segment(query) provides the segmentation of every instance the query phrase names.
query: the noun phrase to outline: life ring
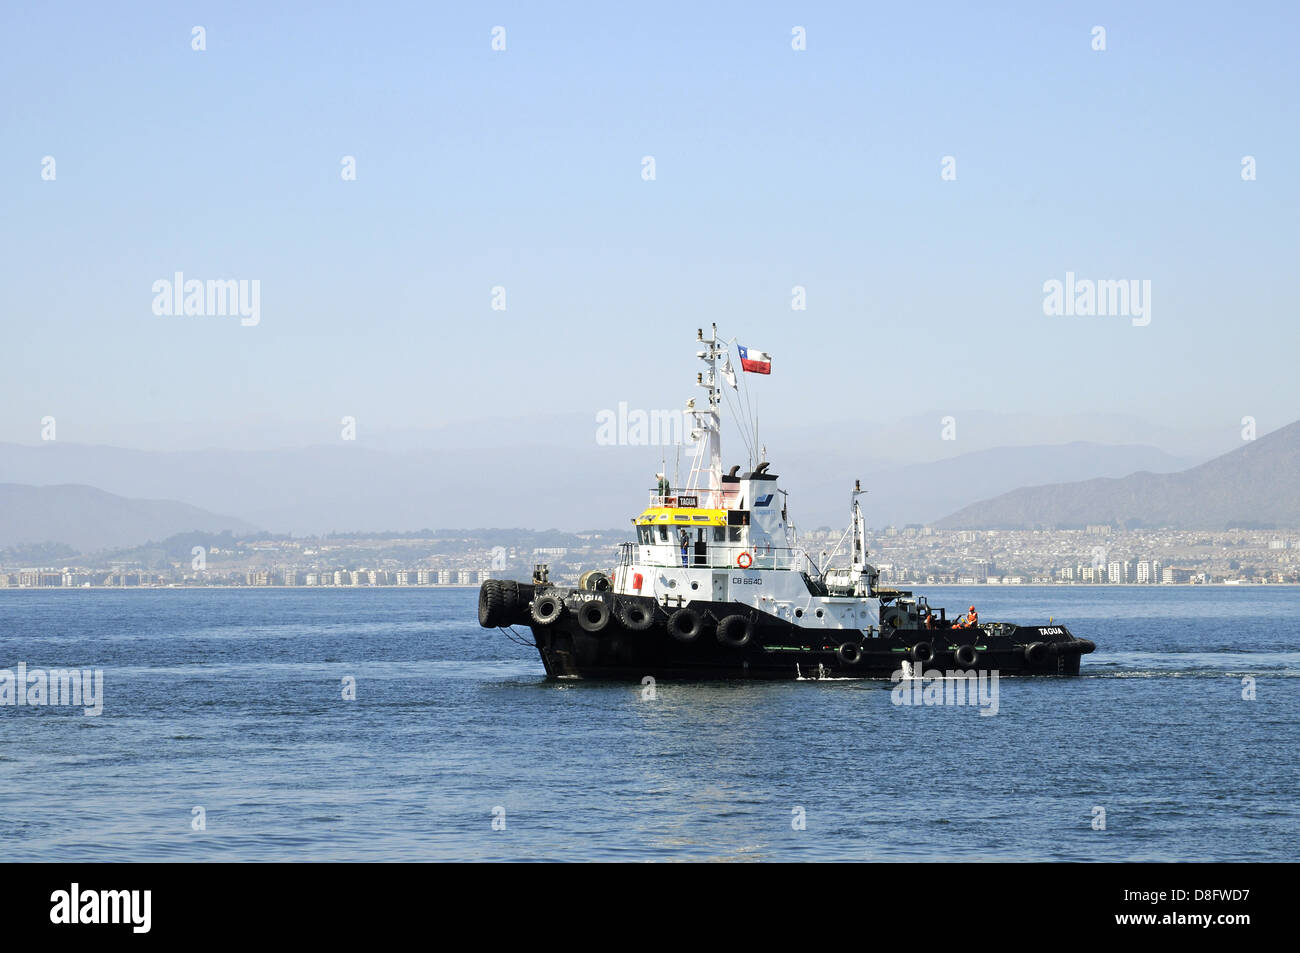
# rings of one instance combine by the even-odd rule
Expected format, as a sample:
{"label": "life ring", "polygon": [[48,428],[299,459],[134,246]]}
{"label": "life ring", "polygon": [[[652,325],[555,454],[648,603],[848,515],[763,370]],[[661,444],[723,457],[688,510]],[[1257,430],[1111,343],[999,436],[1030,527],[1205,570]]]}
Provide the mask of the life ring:
{"label": "life ring", "polygon": [[751,567],[753,562],[752,556],[747,551],[739,554],[736,561],[739,568],[743,569],[747,569]]}

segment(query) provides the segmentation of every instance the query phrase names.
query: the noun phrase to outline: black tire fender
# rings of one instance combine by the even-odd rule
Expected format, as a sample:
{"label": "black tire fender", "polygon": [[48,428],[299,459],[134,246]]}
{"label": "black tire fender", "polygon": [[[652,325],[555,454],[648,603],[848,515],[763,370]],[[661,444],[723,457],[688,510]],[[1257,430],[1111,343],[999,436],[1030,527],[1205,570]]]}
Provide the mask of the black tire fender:
{"label": "black tire fender", "polygon": [[509,615],[516,615],[520,604],[520,587],[518,582],[513,580],[501,580],[499,583],[504,611]]}
{"label": "black tire fender", "polygon": [[912,661],[922,664],[928,663],[934,660],[935,654],[933,646],[927,642],[922,641],[916,643],[911,647],[910,654]]}
{"label": "black tire fender", "polygon": [[480,587],[478,607],[479,625],[486,628],[495,628],[506,624],[504,598],[499,580],[487,580]]}
{"label": "black tire fender", "polygon": [[972,644],[966,644],[957,647],[954,653],[954,658],[958,667],[964,669],[970,669],[976,666],[978,659],[978,653],[976,647]]}
{"label": "black tire fender", "polygon": [[1055,646],[1050,643],[1040,642],[1032,642],[1024,647],[1024,657],[1027,664],[1034,666],[1045,664],[1055,655]]}
{"label": "black tire fender", "polygon": [[674,612],[668,619],[667,627],[670,634],[679,641],[686,643],[694,642],[699,636],[703,629],[703,618],[693,610],[687,607],[683,607]]}
{"label": "black tire fender", "polygon": [[741,614],[733,614],[722,619],[717,628],[716,638],[722,644],[732,648],[742,648],[749,644],[752,638],[754,626],[752,620]]}
{"label": "black tire fender", "polygon": [[1090,640],[1077,638],[1070,642],[1060,643],[1057,647],[1059,652],[1064,655],[1077,654],[1087,654],[1095,651],[1095,643]]}
{"label": "black tire fender", "polygon": [[534,598],[531,608],[531,616],[534,624],[544,626],[553,624],[563,615],[565,607],[562,599],[558,593],[552,592],[546,592]]}
{"label": "black tire fender", "polygon": [[837,655],[841,661],[848,665],[856,665],[860,663],[863,655],[861,644],[847,642],[840,645],[837,651]]}
{"label": "black tire fender", "polygon": [[620,622],[628,631],[639,632],[650,630],[654,623],[654,611],[652,607],[640,602],[629,601],[618,603],[616,611]]}
{"label": "black tire fender", "polygon": [[611,610],[604,600],[594,599],[583,602],[576,612],[576,617],[581,628],[590,634],[595,634],[605,629],[611,619]]}

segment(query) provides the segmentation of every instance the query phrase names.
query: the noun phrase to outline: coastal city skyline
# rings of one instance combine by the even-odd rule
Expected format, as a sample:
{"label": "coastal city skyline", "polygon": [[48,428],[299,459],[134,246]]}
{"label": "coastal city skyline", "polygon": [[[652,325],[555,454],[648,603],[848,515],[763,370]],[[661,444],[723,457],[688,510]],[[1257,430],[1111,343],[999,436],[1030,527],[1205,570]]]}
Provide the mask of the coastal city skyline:
{"label": "coastal city skyline", "polygon": [[[160,547],[141,553],[28,567],[0,549],[0,588],[116,588],[194,586],[277,587],[426,587],[477,586],[488,580],[527,574],[538,564],[547,564],[555,582],[576,582],[583,570],[614,567],[623,535],[613,529],[580,534],[534,534],[533,543],[511,542],[510,530],[392,536],[351,534],[347,537],[223,539],[189,547],[187,539],[175,539],[168,548],[181,556],[166,556]],[[1073,531],[995,531],[939,530],[926,526],[887,527],[868,536],[869,557],[880,573],[881,585],[1115,585],[1300,584],[1300,530],[1119,530],[1101,525]],[[828,560],[844,533],[825,527],[801,534],[801,542],[812,560]]]}

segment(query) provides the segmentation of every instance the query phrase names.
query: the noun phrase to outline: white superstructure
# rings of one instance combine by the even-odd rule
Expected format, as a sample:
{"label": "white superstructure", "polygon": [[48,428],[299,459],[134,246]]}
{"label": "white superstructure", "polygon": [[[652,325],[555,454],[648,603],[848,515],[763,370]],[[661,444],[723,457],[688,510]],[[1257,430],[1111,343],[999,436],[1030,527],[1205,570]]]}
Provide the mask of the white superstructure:
{"label": "white superstructure", "polygon": [[[734,466],[725,474],[722,469],[719,361],[727,356],[730,343],[719,342],[716,324],[708,340],[700,331],[698,356],[707,368],[697,376],[697,384],[704,389],[704,407],[689,402],[696,448],[686,487],[674,488],[662,477],[646,508],[634,521],[638,539],[623,545],[613,581],[615,593],[653,597],[668,609],[697,602],[738,603],[807,629],[880,631],[880,603],[876,590],[877,573],[867,561],[864,520],[854,491],[852,501],[852,522],[835,553],[822,566],[800,546],[787,512],[786,497],[764,459],[747,473]],[[848,541],[839,569],[829,566]],[[731,375],[729,357],[722,373]]]}

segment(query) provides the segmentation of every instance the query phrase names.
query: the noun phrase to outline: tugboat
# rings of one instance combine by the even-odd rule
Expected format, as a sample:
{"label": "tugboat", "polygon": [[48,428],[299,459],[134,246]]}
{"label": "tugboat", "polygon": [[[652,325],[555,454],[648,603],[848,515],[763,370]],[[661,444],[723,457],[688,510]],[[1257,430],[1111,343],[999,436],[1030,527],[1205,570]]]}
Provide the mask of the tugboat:
{"label": "tugboat", "polygon": [[[646,509],[634,519],[636,539],[620,545],[616,567],[582,573],[575,588],[551,585],[546,564],[536,565],[531,581],[488,580],[479,588],[479,622],[484,628],[528,627],[549,678],[684,679],[897,678],[934,672],[1066,676],[1079,674],[1081,656],[1096,649],[1091,640],[1075,638],[1062,623],[1043,626],[979,620],[974,611],[955,618],[911,591],[879,586],[879,573],[868,561],[860,482],[852,490],[850,523],[834,552],[819,559],[800,547],[778,479],[763,458],[748,472],[722,468],[720,408],[723,382],[735,383],[728,342],[719,341],[716,324],[709,339],[697,331],[697,355],[707,368],[696,377],[706,394],[706,407],[687,404],[696,445],[687,486],[676,488],[661,474]],[[741,347],[742,368],[751,369],[749,354]]]}

